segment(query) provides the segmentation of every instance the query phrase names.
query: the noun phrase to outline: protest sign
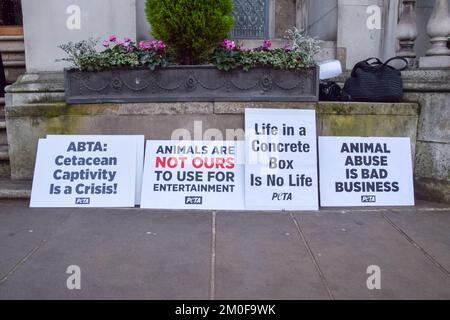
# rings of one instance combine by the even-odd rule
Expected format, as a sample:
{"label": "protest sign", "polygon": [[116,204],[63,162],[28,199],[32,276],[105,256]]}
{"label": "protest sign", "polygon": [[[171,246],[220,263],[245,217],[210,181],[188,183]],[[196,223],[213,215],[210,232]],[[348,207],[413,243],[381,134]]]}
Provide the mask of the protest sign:
{"label": "protest sign", "polygon": [[135,202],[136,183],[137,139],[132,136],[61,136],[39,140],[33,183],[30,207],[133,207]]}
{"label": "protest sign", "polygon": [[[144,157],[145,137],[144,135],[127,135],[127,137],[131,138],[133,137],[136,141],[136,179],[135,183],[136,187],[135,201],[135,205],[139,205],[140,203],[142,182],[143,168]],[[47,135],[47,139],[60,139],[64,140],[68,136],[64,135]],[[89,136],[83,135],[72,135],[69,137],[80,139],[84,139]],[[101,139],[104,137],[115,137],[110,135],[96,135],[95,138],[97,139]]]}
{"label": "protest sign", "polygon": [[242,142],[226,141],[147,141],[141,201],[141,208],[177,209],[244,210],[244,151]]}
{"label": "protest sign", "polygon": [[321,205],[326,207],[333,206],[401,206],[414,205],[414,195],[410,138],[374,138],[352,137],[319,137],[320,189]]}
{"label": "protest sign", "polygon": [[245,116],[246,138],[246,163],[245,186],[245,201],[247,209],[278,210],[282,209],[291,210],[318,210],[318,202],[316,127],[315,110],[246,109]]}

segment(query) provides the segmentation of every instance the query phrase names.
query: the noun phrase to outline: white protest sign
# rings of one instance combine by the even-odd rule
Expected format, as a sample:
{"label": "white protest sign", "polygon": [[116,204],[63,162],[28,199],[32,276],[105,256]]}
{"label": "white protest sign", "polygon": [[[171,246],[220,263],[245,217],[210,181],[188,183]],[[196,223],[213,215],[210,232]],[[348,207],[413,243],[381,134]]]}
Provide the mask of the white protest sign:
{"label": "white protest sign", "polygon": [[135,137],[119,136],[62,136],[57,138],[43,139],[39,140],[33,183],[30,207],[134,207],[135,199],[136,162],[137,146]]}
{"label": "white protest sign", "polygon": [[350,137],[319,137],[320,179],[320,185],[321,205],[326,207],[333,206],[403,206],[414,205],[414,195],[410,138],[388,138],[382,137],[378,138]]}
{"label": "white protest sign", "polygon": [[315,110],[246,109],[245,116],[246,140],[246,158],[245,201],[247,209],[278,210],[282,209],[291,210],[318,210],[317,154]]}
{"label": "white protest sign", "polygon": [[141,208],[174,209],[199,209],[222,210],[244,210],[244,142],[212,141],[208,142],[198,141],[147,141],[141,201]]}
{"label": "white protest sign", "polygon": [[[144,157],[145,137],[144,135],[127,135],[127,137],[136,139],[136,179],[135,183],[136,187],[135,201],[135,205],[139,205],[140,203],[142,182],[143,168]],[[67,135],[47,135],[47,139],[66,139]],[[71,137],[83,140],[90,136],[82,135],[71,135]],[[97,139],[101,139],[105,137],[115,137],[112,135],[96,135],[95,138]]]}

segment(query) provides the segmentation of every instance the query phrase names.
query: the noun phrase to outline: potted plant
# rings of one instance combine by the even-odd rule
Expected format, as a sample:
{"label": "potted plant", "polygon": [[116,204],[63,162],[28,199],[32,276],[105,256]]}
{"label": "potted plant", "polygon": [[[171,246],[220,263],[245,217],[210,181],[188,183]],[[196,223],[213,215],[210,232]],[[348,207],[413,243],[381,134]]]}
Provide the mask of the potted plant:
{"label": "potted plant", "polygon": [[96,50],[98,42],[92,39],[76,43],[70,43],[59,46],[70,56],[64,60],[71,62],[75,67],[65,70],[66,103],[137,102],[212,101],[318,101],[318,68],[315,64],[313,58],[320,48],[317,40],[307,37],[295,28],[287,32],[288,43],[282,48],[273,48],[270,40],[265,40],[263,46],[256,48],[246,48],[242,45],[226,38],[234,24],[232,0],[204,0],[200,1],[184,0],[175,1],[155,0],[147,0],[147,15],[152,28],[152,35],[158,40],[142,41],[136,44],[130,39],[119,40],[114,35],[102,43],[104,50],[100,51]]}

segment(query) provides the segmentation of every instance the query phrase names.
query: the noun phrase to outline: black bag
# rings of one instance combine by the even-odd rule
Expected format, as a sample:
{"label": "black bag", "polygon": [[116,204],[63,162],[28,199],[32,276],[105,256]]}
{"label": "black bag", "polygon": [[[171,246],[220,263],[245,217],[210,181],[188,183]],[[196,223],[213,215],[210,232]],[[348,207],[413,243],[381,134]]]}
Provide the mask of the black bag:
{"label": "black bag", "polygon": [[319,100],[322,101],[337,101],[341,100],[342,89],[341,88],[338,84],[332,81],[320,81],[319,92]]}
{"label": "black bag", "polygon": [[[399,57],[394,57],[383,63],[378,58],[370,58],[356,64],[352,71],[351,76],[345,83],[342,94],[343,100],[354,101],[381,102],[397,102],[401,101],[403,94],[403,83],[400,71],[404,70],[408,65],[407,59]],[[398,69],[387,64],[395,60],[400,60],[405,63],[405,67]],[[373,63],[369,61],[374,60]]]}

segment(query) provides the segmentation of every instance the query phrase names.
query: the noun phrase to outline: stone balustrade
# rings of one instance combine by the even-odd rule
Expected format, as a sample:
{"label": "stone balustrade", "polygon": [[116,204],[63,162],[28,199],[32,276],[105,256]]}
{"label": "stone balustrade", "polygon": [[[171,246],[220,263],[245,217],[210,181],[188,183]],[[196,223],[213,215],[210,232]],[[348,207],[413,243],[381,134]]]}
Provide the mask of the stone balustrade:
{"label": "stone balustrade", "polygon": [[417,61],[415,50],[414,52],[415,41],[419,35],[419,31],[417,25],[415,7],[416,9],[416,0],[403,0],[401,4],[402,9],[397,28],[397,39],[399,42],[399,47],[397,55],[408,59],[413,66],[418,62],[419,68],[446,68],[450,67],[450,50],[448,47],[448,43],[450,35],[450,19],[449,4],[448,0],[436,0],[434,6],[433,12],[432,12],[427,25],[426,32],[430,39],[430,46],[426,53],[426,57],[420,57]]}

